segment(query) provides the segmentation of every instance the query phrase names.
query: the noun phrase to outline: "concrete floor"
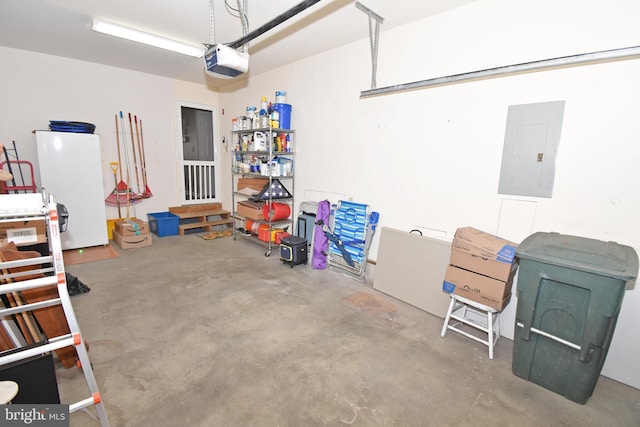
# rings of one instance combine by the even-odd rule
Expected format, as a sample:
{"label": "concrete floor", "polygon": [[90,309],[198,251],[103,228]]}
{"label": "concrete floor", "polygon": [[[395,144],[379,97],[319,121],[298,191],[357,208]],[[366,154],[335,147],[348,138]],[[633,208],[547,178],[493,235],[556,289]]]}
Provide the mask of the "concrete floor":
{"label": "concrete floor", "polygon": [[[277,250],[268,258],[261,247],[229,238],[207,241],[195,235],[155,238],[151,247],[122,251],[119,258],[66,267],[93,290],[71,298],[84,336],[90,345],[90,357],[112,426],[446,426],[640,426],[640,391],[602,376],[586,405],[580,405],[511,373],[512,341],[502,338],[498,341],[494,360],[488,360],[487,348],[457,334],[439,335],[443,320],[372,289],[375,267],[370,268],[365,285],[330,270],[314,270],[309,266],[288,267],[279,262]],[[56,365],[62,402],[68,403],[89,397],[81,370],[73,368],[68,370]],[[82,411],[71,414],[71,427],[99,425]]]}

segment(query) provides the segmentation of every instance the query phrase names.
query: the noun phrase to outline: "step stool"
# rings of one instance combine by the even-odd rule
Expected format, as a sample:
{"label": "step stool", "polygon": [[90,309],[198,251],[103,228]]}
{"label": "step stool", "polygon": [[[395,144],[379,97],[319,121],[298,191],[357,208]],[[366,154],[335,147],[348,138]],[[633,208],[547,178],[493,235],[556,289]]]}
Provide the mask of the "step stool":
{"label": "step stool", "polygon": [[[441,332],[441,337],[445,337],[447,330],[451,330],[476,341],[487,346],[489,350],[489,359],[493,359],[494,347],[500,335],[499,330],[499,310],[451,293],[451,299]],[[488,338],[484,339],[459,328],[463,324],[479,330],[486,334]],[[450,324],[452,319],[458,322]]]}

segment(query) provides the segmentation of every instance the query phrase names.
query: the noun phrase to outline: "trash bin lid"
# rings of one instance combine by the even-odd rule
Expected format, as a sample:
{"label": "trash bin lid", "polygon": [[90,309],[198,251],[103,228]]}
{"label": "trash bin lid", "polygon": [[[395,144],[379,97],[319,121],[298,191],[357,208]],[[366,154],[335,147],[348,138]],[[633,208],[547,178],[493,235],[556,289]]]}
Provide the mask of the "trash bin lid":
{"label": "trash bin lid", "polygon": [[633,248],[613,242],[607,242],[581,237],[552,233],[537,232],[526,238],[519,246],[516,251],[516,256],[523,260],[532,260],[563,267],[594,273],[600,275],[628,281],[637,279],[639,264],[637,253]]}

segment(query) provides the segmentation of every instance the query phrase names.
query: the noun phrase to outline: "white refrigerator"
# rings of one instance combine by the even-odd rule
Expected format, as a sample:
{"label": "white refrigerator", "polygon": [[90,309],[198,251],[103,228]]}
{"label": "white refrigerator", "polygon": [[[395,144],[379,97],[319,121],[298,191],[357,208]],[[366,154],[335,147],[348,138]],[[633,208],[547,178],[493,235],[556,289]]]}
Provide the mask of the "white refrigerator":
{"label": "white refrigerator", "polygon": [[62,250],[83,248],[108,244],[108,236],[103,186],[100,138],[97,134],[62,132],[36,131],[37,152],[41,186],[46,192],[55,196],[58,203],[65,205],[69,214],[66,231],[61,233]]}

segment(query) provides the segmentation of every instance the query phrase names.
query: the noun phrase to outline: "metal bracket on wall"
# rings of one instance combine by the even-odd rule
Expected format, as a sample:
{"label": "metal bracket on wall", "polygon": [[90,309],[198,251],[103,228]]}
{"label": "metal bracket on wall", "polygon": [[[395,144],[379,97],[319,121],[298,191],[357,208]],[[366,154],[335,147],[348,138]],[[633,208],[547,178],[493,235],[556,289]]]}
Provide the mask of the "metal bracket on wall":
{"label": "metal bracket on wall", "polygon": [[361,92],[360,98],[382,95],[429,87],[504,76],[545,70],[557,68],[621,60],[638,59],[640,55],[640,45],[631,47],[600,51],[567,56],[498,67],[476,71],[452,75],[407,83],[376,89],[367,90]]}
{"label": "metal bracket on wall", "polygon": [[[380,24],[384,22],[384,18],[375,13],[361,3],[356,1],[355,6],[369,16],[369,29],[372,64],[372,68],[371,89],[376,89],[376,84],[377,60]],[[372,20],[376,20],[374,28]]]}

